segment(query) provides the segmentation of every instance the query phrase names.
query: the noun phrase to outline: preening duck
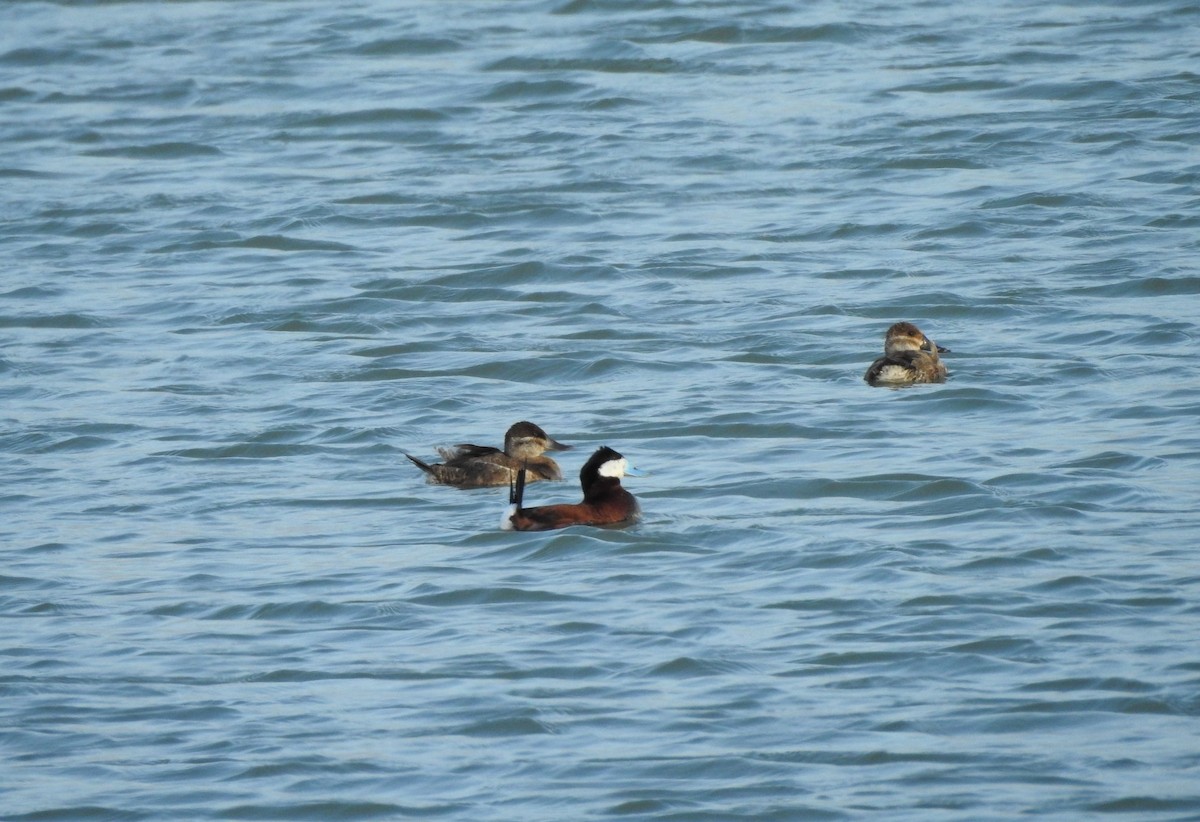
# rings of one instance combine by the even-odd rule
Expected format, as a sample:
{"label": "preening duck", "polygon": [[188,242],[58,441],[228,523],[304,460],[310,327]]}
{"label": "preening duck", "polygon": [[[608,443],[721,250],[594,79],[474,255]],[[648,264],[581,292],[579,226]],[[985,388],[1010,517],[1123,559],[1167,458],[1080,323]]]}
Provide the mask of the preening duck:
{"label": "preening duck", "polygon": [[873,362],[864,375],[864,380],[873,386],[891,386],[921,383],[937,383],[945,381],[948,372],[946,366],[939,357],[939,353],[949,353],[949,349],[938,346],[915,325],[909,322],[897,322],[888,329],[885,336],[884,355]]}

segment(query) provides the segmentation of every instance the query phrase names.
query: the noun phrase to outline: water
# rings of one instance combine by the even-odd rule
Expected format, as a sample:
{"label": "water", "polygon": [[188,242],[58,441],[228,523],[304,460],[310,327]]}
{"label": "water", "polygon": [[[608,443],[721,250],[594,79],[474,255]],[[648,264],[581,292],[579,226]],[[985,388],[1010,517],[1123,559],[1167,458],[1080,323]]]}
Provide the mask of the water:
{"label": "water", "polygon": [[[1200,624],[1198,368],[1200,181],[1200,5],[1183,0],[1129,4],[653,2],[361,2],[7,3],[0,9],[0,421],[2,815],[11,820],[584,819],[1200,819]],[[603,443],[652,473],[630,483],[646,514],[637,528],[528,535],[498,531],[506,491],[429,487],[403,456],[462,440],[497,444],[508,424],[527,417],[576,448],[561,459],[569,477]],[[860,379],[890,322],[911,319],[949,349],[950,382],[903,390],[870,389]],[[531,487],[533,502],[576,499],[575,480]]]}

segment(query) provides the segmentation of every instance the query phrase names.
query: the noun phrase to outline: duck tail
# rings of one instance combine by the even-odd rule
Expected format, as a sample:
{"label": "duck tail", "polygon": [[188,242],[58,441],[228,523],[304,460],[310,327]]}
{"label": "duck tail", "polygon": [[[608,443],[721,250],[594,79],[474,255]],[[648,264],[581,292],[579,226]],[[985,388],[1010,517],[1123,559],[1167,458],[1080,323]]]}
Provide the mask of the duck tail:
{"label": "duck tail", "polygon": [[433,474],[433,469],[431,465],[409,454],[405,453],[404,455],[425,473]]}
{"label": "duck tail", "polygon": [[510,478],[509,505],[502,516],[501,525],[502,530],[515,530],[514,518],[519,514],[521,510],[526,482],[527,469],[523,466],[517,472],[514,478]]}
{"label": "duck tail", "polygon": [[510,481],[510,503],[515,505],[519,511],[523,502],[523,497],[527,479],[527,468],[523,465],[516,473],[515,478]]}

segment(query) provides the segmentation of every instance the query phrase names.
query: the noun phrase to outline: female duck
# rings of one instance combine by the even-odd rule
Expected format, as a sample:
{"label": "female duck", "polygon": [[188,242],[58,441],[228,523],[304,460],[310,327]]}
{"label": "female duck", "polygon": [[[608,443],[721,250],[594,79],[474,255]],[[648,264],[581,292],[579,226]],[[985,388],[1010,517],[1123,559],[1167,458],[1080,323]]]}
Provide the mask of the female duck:
{"label": "female duck", "polygon": [[543,455],[545,451],[569,450],[571,446],[560,443],[549,437],[543,429],[527,420],[512,425],[505,434],[504,451],[493,447],[463,443],[450,448],[438,448],[445,463],[429,464],[409,454],[404,455],[425,472],[431,483],[450,485],[465,489],[510,484],[520,468],[528,469],[528,481],[563,479],[562,474],[555,460]]}
{"label": "female duck", "polygon": [[525,479],[525,471],[519,471],[514,483],[510,488],[510,504],[502,519],[501,526],[503,530],[536,531],[557,529],[575,525],[608,526],[628,525],[640,515],[639,505],[634,497],[621,486],[620,480],[623,475],[638,476],[641,472],[630,466],[622,455],[608,447],[600,447],[580,470],[580,480],[584,496],[581,503],[551,505],[528,508],[522,507]]}
{"label": "female duck", "polygon": [[938,346],[913,324],[909,322],[898,322],[889,328],[885,337],[884,355],[873,362],[864,375],[864,379],[872,386],[889,386],[922,383],[939,383],[945,381],[948,372],[946,366],[939,358],[938,353],[949,353],[948,349]]}

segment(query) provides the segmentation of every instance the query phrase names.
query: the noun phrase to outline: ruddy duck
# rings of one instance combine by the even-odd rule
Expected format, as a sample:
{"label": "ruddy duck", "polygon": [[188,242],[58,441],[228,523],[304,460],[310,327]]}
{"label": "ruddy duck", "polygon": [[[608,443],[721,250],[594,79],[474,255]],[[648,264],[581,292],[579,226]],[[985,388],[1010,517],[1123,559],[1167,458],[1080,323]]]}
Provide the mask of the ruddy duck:
{"label": "ruddy duck", "polygon": [[949,349],[938,346],[913,324],[908,322],[897,322],[886,331],[884,355],[873,362],[864,375],[864,379],[872,386],[943,382],[947,376],[947,368],[939,358],[938,353],[949,353]]}
{"label": "ruddy duck", "polygon": [[610,526],[631,524],[639,516],[640,510],[636,498],[621,486],[620,479],[623,475],[638,476],[642,473],[631,467],[622,455],[609,447],[600,447],[580,470],[580,480],[584,496],[581,503],[548,505],[529,508],[522,508],[526,471],[518,471],[515,481],[510,487],[510,505],[500,522],[503,530],[536,531],[557,529],[575,525]]}
{"label": "ruddy duck", "polygon": [[543,429],[527,420],[512,425],[505,434],[504,451],[496,448],[465,443],[449,448],[437,448],[445,463],[429,464],[409,454],[404,454],[426,474],[431,483],[450,485],[460,488],[473,488],[511,484],[519,469],[526,468],[528,481],[549,480],[561,480],[563,476],[556,462],[543,454],[546,450],[555,451],[569,450],[571,446],[560,443],[549,437]]}

